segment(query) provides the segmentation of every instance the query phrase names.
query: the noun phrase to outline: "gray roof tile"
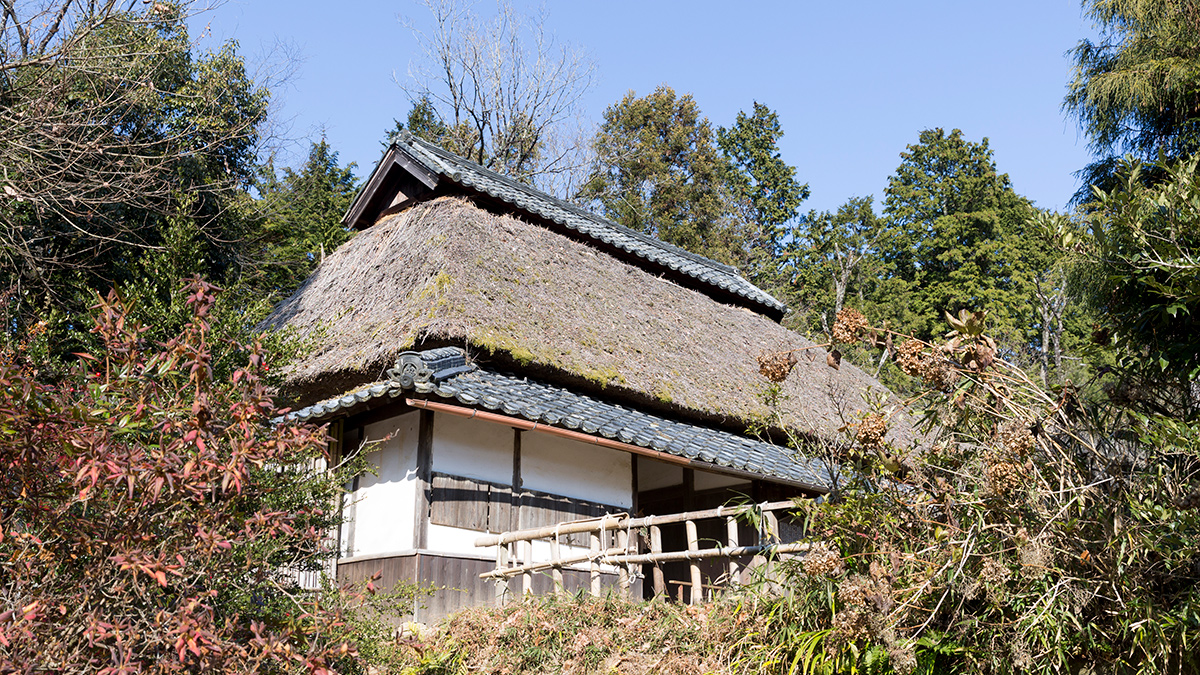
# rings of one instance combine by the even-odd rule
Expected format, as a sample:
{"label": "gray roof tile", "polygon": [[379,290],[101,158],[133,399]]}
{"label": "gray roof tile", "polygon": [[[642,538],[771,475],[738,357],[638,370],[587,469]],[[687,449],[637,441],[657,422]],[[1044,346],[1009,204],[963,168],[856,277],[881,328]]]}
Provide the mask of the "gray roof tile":
{"label": "gray roof tile", "polygon": [[[286,415],[287,420],[315,421],[358,403],[388,395],[397,396],[406,389],[419,393],[432,393],[440,398],[492,410],[501,409],[508,415],[546,424],[597,433],[603,437],[725,467],[802,483],[818,488],[828,488],[833,482],[821,461],[799,456],[791,449],[722,431],[671,420],[578,394],[566,389],[484,369],[468,363],[464,354],[458,347],[420,352],[405,352],[389,375],[394,379],[370,385],[350,394],[324,401]],[[405,372],[418,372],[416,379],[403,385],[399,382]]]}

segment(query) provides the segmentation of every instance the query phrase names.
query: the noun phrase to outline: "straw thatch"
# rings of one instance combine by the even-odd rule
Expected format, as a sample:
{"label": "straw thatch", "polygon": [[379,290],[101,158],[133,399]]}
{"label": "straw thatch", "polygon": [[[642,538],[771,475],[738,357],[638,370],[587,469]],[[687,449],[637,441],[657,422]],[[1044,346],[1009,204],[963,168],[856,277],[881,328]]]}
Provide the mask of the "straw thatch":
{"label": "straw thatch", "polygon": [[[760,314],[724,304],[615,259],[584,244],[513,217],[489,213],[460,198],[440,198],[383,219],[329,256],[295,294],[279,305],[266,322],[271,327],[291,326],[302,335],[315,336],[316,350],[290,367],[285,388],[302,405],[379,378],[402,350],[457,344],[484,361],[617,401],[686,419],[742,430],[767,414],[759,396],[766,384],[756,357],[764,351],[805,347],[812,343]],[[799,361],[783,385],[786,424],[825,435],[852,419],[867,388],[884,388],[849,362],[836,371],[827,365],[823,349],[799,353]]]}

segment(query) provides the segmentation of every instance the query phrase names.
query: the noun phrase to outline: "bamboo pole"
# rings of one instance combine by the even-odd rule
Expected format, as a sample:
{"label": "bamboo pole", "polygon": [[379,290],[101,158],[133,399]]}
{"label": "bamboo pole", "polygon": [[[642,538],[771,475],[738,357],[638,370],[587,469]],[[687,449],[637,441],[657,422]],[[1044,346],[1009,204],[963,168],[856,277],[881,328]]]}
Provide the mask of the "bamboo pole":
{"label": "bamboo pole", "polygon": [[[689,558],[690,562],[691,590],[690,604],[699,604],[703,598],[703,594],[701,570],[696,560]],[[699,551],[697,528],[693,520],[685,520],[688,554],[693,554]]]}
{"label": "bamboo pole", "polygon": [[[666,585],[664,573],[656,559],[653,566],[653,590],[654,596],[663,596],[666,592]],[[663,553],[662,548],[662,538],[660,526],[652,525],[650,528],[650,541],[651,555],[660,555]]]}
{"label": "bamboo pole", "polygon": [[543,539],[557,533],[563,535],[588,532],[601,529],[610,530],[621,528],[632,529],[683,522],[690,520],[701,520],[736,515],[752,509],[760,509],[764,512],[794,508],[793,501],[781,501],[755,505],[751,505],[729,508],[724,507],[686,513],[629,518],[627,514],[608,515],[594,519],[568,522],[557,525],[507,532],[500,535],[486,535],[478,537],[475,541],[476,547],[496,546],[501,540],[508,541],[531,539]]}
{"label": "bamboo pole", "polygon": [[[731,516],[726,518],[727,540],[727,548],[736,548],[739,543],[738,523],[735,517]],[[735,584],[738,582],[738,564],[735,558],[731,557],[728,563],[728,568],[729,584]]]}
{"label": "bamboo pole", "polygon": [[[797,553],[806,551],[813,545],[810,543],[792,543],[761,546],[757,545],[702,549],[695,551],[684,551],[621,555],[619,548],[613,548],[595,558],[597,564],[617,565],[622,564],[643,564],[697,560],[718,557],[738,557],[751,556],[763,553]],[[524,573],[524,568],[509,568],[482,573],[479,578],[494,578],[498,576],[512,576]],[[534,572],[552,567],[555,563],[548,561],[533,563],[528,570]],[[574,558],[565,558],[559,562],[563,565],[591,560],[591,555]],[[666,585],[664,581],[663,587],[664,593]]]}
{"label": "bamboo pole", "polygon": [[590,550],[592,554],[590,577],[590,589],[592,597],[599,597],[601,593],[601,581],[599,557],[601,544],[599,533],[594,531],[590,535]]}
{"label": "bamboo pole", "polygon": [[563,579],[561,553],[559,540],[557,536],[551,538],[550,545],[551,549],[552,579],[554,586],[554,593],[557,595],[564,595],[565,591]]}
{"label": "bamboo pole", "polygon": [[522,595],[532,594],[532,574],[529,568],[533,562],[533,541],[523,541],[525,553],[523,566],[525,570],[522,576]]}
{"label": "bamboo pole", "polygon": [[[619,585],[622,597],[629,599],[631,595],[630,591],[631,589],[629,569],[628,565],[621,565],[618,569],[618,573]],[[628,530],[617,530],[617,548],[622,549],[624,554],[628,554]]]}
{"label": "bamboo pole", "polygon": [[[495,574],[497,580],[496,587],[496,602],[497,606],[503,606],[506,600],[505,596],[508,588],[507,574]],[[498,547],[497,554],[497,568],[494,572],[507,572],[509,556],[509,552],[508,545],[502,544]]]}

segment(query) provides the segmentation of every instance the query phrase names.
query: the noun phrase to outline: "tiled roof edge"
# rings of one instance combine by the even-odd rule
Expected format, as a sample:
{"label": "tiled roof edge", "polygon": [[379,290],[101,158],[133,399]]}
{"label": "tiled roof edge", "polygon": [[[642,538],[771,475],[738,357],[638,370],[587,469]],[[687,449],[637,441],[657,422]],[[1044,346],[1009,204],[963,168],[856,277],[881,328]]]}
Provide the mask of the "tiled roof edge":
{"label": "tiled roof edge", "polygon": [[[464,405],[498,411],[530,421],[582,432],[620,442],[699,461],[708,465],[806,485],[818,490],[827,489],[831,482],[827,472],[816,460],[799,457],[786,457],[792,450],[735,434],[668,419],[602,401],[558,387],[481,370],[468,360],[464,351],[456,346],[417,352],[403,352],[388,373],[388,379],[347,394],[329,399],[277,418],[272,421],[316,421],[376,398],[401,396],[406,391],[457,401]],[[486,384],[490,379],[493,392],[501,391],[506,386],[537,387],[567,401],[567,407],[576,409],[560,418],[528,400],[514,401],[488,394]],[[469,392],[471,379],[460,381],[455,379],[477,371],[484,377],[485,389],[475,395]],[[647,433],[650,428],[676,430],[663,436]],[[615,424],[617,419],[624,420],[623,424],[636,423],[633,429]],[[741,460],[730,460],[729,450],[741,455]],[[597,407],[603,409],[599,419],[595,417]]]}

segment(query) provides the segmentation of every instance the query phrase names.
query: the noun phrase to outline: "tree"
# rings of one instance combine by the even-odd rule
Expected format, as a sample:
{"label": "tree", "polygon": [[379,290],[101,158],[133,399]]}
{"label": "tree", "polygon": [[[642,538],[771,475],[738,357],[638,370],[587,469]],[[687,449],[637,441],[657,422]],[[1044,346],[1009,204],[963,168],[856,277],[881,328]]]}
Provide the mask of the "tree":
{"label": "tree", "polygon": [[508,2],[499,2],[497,15],[487,24],[456,0],[425,0],[435,23],[429,35],[413,28],[413,33],[424,53],[424,62],[410,68],[410,80],[400,84],[425,120],[424,129],[436,128],[445,134],[438,140],[451,150],[493,170],[565,195],[573,187],[572,176],[585,164],[583,136],[570,126],[580,111],[581,99],[593,83],[595,64],[568,45],[558,46],[546,32],[544,15],[531,20],[519,15]]}
{"label": "tree", "polygon": [[295,290],[323,259],[351,237],[352,233],[342,226],[341,221],[356,193],[355,164],[340,166],[337,152],[323,139],[311,144],[306,163],[297,171],[286,167],[281,178],[276,177],[272,166],[265,167],[259,188],[268,213],[264,231],[266,249],[263,266],[257,272],[262,278],[252,283],[273,297],[285,296]]}
{"label": "tree", "polygon": [[893,328],[930,340],[941,330],[943,312],[956,313],[964,308],[989,307],[996,330],[1019,346],[1028,342],[1025,332],[1029,324],[1032,276],[1045,267],[1036,259],[1040,246],[1025,230],[1031,208],[1028,201],[1014,193],[1007,175],[997,173],[987,139],[977,143],[965,140],[958,129],[947,134],[941,129],[923,130],[918,143],[908,147],[895,174],[889,178],[884,205],[887,228],[878,244],[887,279],[876,300],[882,307],[895,306],[898,299],[907,300],[912,315],[904,319],[892,311]]}
{"label": "tree", "polygon": [[[232,41],[207,54],[194,54],[187,35],[187,4],[60,1],[56,3],[0,2],[0,152],[0,292],[10,292],[5,307],[5,338],[17,336],[46,320],[49,340],[60,356],[83,348],[89,336],[77,326],[96,293],[136,284],[155,291],[164,303],[180,278],[160,279],[161,270],[147,260],[152,254],[175,255],[166,250],[178,244],[191,252],[186,272],[224,281],[240,276],[253,249],[244,244],[259,222],[245,189],[253,177],[269,92],[251,81]],[[180,228],[185,221],[190,229],[185,243]]]}
{"label": "tree", "polygon": [[4,2],[0,8],[0,127],[0,164],[4,165],[0,206],[0,255],[10,283],[25,282],[48,288],[53,270],[98,268],[109,262],[105,254],[117,248],[140,249],[156,247],[154,217],[169,212],[181,191],[197,196],[196,205],[211,213],[220,209],[210,197],[243,186],[252,175],[260,122],[264,119],[267,93],[249,82],[233,42],[202,58],[193,59],[187,37],[185,7],[156,2],[142,9],[124,8],[117,2],[87,3],[65,0],[57,4]]}
{"label": "tree", "polygon": [[1200,5],[1193,0],[1085,0],[1084,7],[1101,31],[1100,41],[1081,40],[1074,50],[1075,69],[1063,107],[1079,121],[1098,160],[1082,171],[1086,183],[1074,199],[1079,202],[1090,201],[1092,183],[1110,189],[1120,154],[1131,153],[1145,161],[1155,162],[1161,153],[1168,158],[1181,158],[1200,149],[1200,44],[1196,27],[1200,22]]}
{"label": "tree", "polygon": [[328,437],[325,428],[270,422],[277,412],[262,378],[267,366],[260,346],[246,345],[243,365],[226,380],[214,379],[210,317],[217,289],[194,281],[186,297],[192,318],[181,335],[155,349],[115,294],[98,302],[95,329],[103,348],[78,360],[69,376],[50,384],[22,346],[0,349],[0,603],[0,672],[204,672],[211,673],[282,672],[328,673],[349,663],[354,654],[344,603],[335,595],[303,592],[296,574],[317,571],[334,552],[324,542],[338,522],[337,502],[344,473],[323,470]]}
{"label": "tree", "polygon": [[759,282],[779,282],[774,278],[784,244],[790,233],[786,226],[797,217],[800,203],[809,196],[808,185],[796,181],[796,169],[782,161],[777,144],[783,133],[775,111],[755,101],[751,116],[740,110],[733,126],[727,129],[720,126],[717,131],[717,143],[726,161],[723,182],[740,208],[742,220],[754,230],[750,248],[759,254],[752,261],[751,278]]}
{"label": "tree", "polygon": [[801,317],[800,324],[810,331],[818,329],[825,334],[830,333],[833,318],[843,309],[848,293],[857,294],[860,307],[866,303],[865,291],[873,289],[879,266],[876,245],[883,233],[883,221],[875,216],[872,197],[850,199],[834,213],[810,211],[804,218],[795,238],[788,245],[786,254],[796,306],[792,308]]}
{"label": "tree", "polygon": [[1088,215],[1089,236],[1082,237],[1072,229],[1063,228],[1058,232],[1068,246],[1078,241],[1081,254],[1078,270],[1085,298],[1103,320],[1096,337],[1116,351],[1121,379],[1113,392],[1122,402],[1152,413],[1192,419],[1200,408],[1195,382],[1200,375],[1200,353],[1196,341],[1200,331],[1200,157],[1153,168],[1163,179],[1149,187],[1141,176],[1142,166],[1133,161],[1118,176],[1122,183],[1110,192],[1098,191],[1095,210]]}
{"label": "tree", "polygon": [[690,95],[677,96],[673,89],[664,85],[641,99],[631,90],[622,100],[606,109],[603,122],[594,139],[595,167],[579,196],[595,201],[604,215],[629,228],[656,236],[664,241],[725,262],[740,260],[743,248],[729,218],[723,198],[724,161],[714,142],[712,127]]}
{"label": "tree", "polygon": [[404,122],[395,119],[393,128],[386,133],[384,145],[389,145],[401,131],[406,129],[416,136],[461,155],[465,155],[471,152],[469,148],[458,147],[448,129],[441,121],[428,96],[423,96],[414,102]]}

